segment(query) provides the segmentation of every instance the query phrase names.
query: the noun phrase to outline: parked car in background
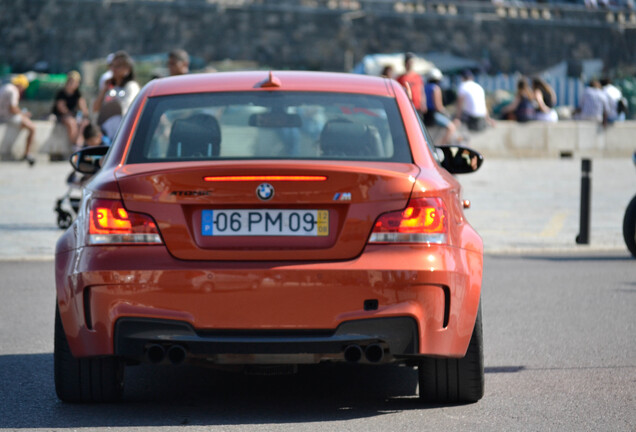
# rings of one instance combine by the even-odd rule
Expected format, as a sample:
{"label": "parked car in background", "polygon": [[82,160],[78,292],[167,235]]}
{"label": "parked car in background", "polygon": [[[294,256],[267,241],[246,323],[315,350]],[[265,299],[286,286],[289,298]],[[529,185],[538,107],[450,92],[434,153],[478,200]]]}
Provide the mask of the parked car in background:
{"label": "parked car in background", "polygon": [[483,396],[484,378],[480,298],[483,263],[483,241],[465,219],[460,185],[451,173],[472,172],[481,165],[481,155],[467,148],[449,147],[438,150],[432,145],[405,91],[395,81],[373,77],[332,73],[256,71],[182,76],[155,80],[144,87],[127,114],[111,148],[89,148],[73,155],[72,162],[77,171],[95,174],[85,187],[77,219],[58,241],[56,251],[55,383],[59,399],[71,402],[115,401],[123,397],[124,367],[144,363],[160,364],[239,365],[293,372],[298,365],[337,362],[368,364],[402,363],[419,368],[420,399],[427,402],[475,402]]}

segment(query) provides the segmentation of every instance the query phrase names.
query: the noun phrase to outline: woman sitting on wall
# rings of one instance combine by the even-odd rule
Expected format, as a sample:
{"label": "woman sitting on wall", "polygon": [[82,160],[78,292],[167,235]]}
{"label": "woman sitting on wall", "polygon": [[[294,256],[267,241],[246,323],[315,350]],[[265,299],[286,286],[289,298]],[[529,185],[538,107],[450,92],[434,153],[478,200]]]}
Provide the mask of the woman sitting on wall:
{"label": "woman sitting on wall", "polygon": [[59,123],[63,124],[66,130],[70,145],[76,145],[79,137],[81,127],[77,119],[77,113],[81,111],[82,115],[82,122],[88,122],[89,118],[89,114],[87,104],[80,92],[79,88],[81,77],[78,71],[72,71],[67,74],[67,80],[65,86],[60,90],[56,94],[52,111]]}
{"label": "woman sitting on wall", "polygon": [[532,87],[536,103],[536,112],[535,117],[537,121],[558,122],[558,116],[556,111],[554,108],[556,105],[556,94],[550,85],[539,77],[535,77],[532,81]]}
{"label": "woman sitting on wall", "polygon": [[510,103],[502,108],[502,118],[506,120],[515,120],[518,122],[527,122],[535,119],[534,97],[526,78],[522,76],[519,79],[517,85],[517,89],[514,100]]}

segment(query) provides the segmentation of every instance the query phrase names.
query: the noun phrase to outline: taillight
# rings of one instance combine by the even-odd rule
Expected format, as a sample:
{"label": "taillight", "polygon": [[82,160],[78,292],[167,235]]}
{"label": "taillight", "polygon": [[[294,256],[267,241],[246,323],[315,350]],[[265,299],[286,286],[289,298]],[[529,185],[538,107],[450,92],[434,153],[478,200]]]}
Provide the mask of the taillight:
{"label": "taillight", "polygon": [[387,213],[380,216],[376,222],[370,238],[369,243],[446,243],[448,231],[447,224],[447,214],[445,206],[441,198],[420,198],[410,200],[405,210]]}
{"label": "taillight", "polygon": [[154,221],[150,216],[138,213],[130,212],[125,209],[122,202],[117,200],[97,199],[93,199],[89,205],[89,227],[88,244],[124,244],[128,243],[137,244],[153,244],[162,243],[158,230]]}

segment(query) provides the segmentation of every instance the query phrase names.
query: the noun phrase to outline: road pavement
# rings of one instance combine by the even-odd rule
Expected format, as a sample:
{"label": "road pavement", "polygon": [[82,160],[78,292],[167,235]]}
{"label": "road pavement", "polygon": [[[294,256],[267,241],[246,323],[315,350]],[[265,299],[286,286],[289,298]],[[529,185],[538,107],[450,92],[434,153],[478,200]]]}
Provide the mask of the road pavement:
{"label": "road pavement", "polygon": [[53,381],[53,340],[55,292],[53,288],[53,262],[47,261],[0,262],[3,300],[0,305],[0,431],[85,431],[150,432],[345,431],[360,432],[383,431],[592,431],[633,432],[636,428],[636,342],[633,336],[636,329],[636,270],[633,260],[622,253],[560,254],[537,256],[486,255],[482,296],[485,372],[486,385],[484,398],[474,405],[425,405],[417,400],[417,373],[411,368],[393,366],[327,365],[300,368],[298,375],[262,376],[188,366],[132,366],[125,369],[126,386],[123,404],[65,404],[56,399]]}
{"label": "road pavement", "polygon": [[[581,161],[577,159],[486,159],[479,172],[458,176],[464,187],[464,198],[471,200],[472,206],[466,212],[466,217],[483,237],[486,253],[495,254],[524,253],[613,251],[628,254],[622,238],[622,219],[625,208],[636,191],[636,171],[629,158],[619,159],[594,159],[592,169],[592,201],[590,240],[589,245],[577,245],[574,240],[579,232]],[[41,158],[34,167],[18,162],[0,162],[0,239],[0,260],[52,260],[55,243],[61,232],[56,226],[56,215],[53,210],[56,199],[67,191],[65,180],[72,167],[66,162],[50,162]]]}

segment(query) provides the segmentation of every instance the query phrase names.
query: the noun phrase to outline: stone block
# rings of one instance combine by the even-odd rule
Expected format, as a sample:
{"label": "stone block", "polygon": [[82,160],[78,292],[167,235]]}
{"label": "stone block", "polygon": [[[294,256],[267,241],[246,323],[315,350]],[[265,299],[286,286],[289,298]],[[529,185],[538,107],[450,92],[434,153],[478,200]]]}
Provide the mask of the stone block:
{"label": "stone block", "polygon": [[546,154],[546,143],[544,130],[545,126],[543,123],[535,122],[522,123],[524,124],[514,123],[508,126],[508,133],[506,145],[508,151],[513,155],[523,157],[534,157]]}
{"label": "stone block", "polygon": [[[67,143],[66,133],[63,127],[54,134],[51,133],[54,129],[55,122],[51,121],[34,121],[36,128],[33,144],[31,151],[32,154],[39,153],[50,153],[51,150],[60,151],[66,157],[70,154],[71,148]],[[0,160],[14,160],[23,156],[26,144],[27,131],[18,129],[17,127],[5,124],[0,124]]]}
{"label": "stone block", "polygon": [[607,136],[606,142],[606,146],[604,150],[604,155],[612,157],[621,157],[630,154],[636,150],[636,145],[634,138],[636,131],[633,125],[634,122],[629,121],[627,122],[623,122],[615,123],[606,128],[605,132]]}
{"label": "stone block", "polygon": [[575,122],[564,121],[547,125],[545,129],[546,133],[547,148],[550,149],[550,156],[573,155],[577,149],[578,133]]}
{"label": "stone block", "polygon": [[70,155],[73,149],[69,142],[65,127],[60,123],[55,122],[48,135],[48,136],[43,143],[40,149],[40,153],[45,153],[49,154],[52,160],[60,160],[67,159]]}
{"label": "stone block", "polygon": [[20,128],[13,125],[5,123],[6,124],[0,124],[0,160],[14,160],[16,157],[13,152],[15,142],[20,132]]}
{"label": "stone block", "polygon": [[577,140],[577,152],[584,157],[592,157],[595,155],[602,154],[605,147],[605,132],[603,127],[599,123],[591,121],[578,121],[573,123],[575,123],[577,130],[578,139]]}

